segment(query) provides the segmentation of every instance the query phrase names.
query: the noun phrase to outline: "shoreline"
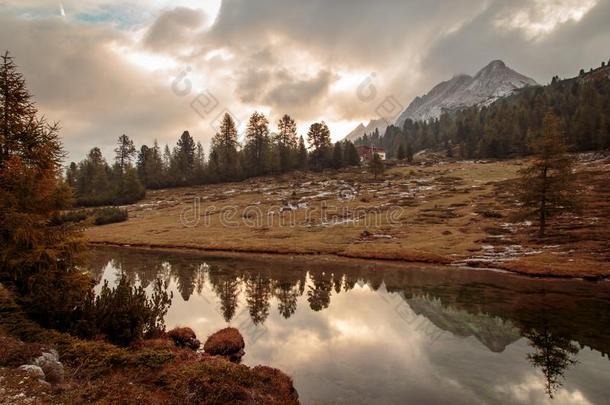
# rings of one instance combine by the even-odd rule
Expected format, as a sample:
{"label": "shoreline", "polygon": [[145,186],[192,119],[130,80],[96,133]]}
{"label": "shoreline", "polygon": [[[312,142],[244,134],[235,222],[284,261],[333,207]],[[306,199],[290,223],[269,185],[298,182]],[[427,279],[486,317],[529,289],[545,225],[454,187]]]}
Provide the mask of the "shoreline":
{"label": "shoreline", "polygon": [[194,253],[204,255],[219,255],[232,258],[241,257],[246,255],[269,256],[276,258],[282,258],[295,257],[320,260],[337,261],[355,261],[361,264],[393,264],[406,268],[415,265],[422,265],[434,267],[451,268],[466,270],[506,273],[532,279],[549,279],[578,280],[592,282],[609,281],[610,277],[602,275],[594,276],[577,276],[565,274],[558,274],[549,272],[533,273],[500,263],[488,263],[492,266],[481,267],[477,266],[455,265],[455,261],[410,260],[369,256],[359,256],[352,254],[318,252],[278,251],[245,248],[241,249],[231,248],[208,248],[201,246],[195,246],[168,244],[155,244],[135,243],[127,244],[112,242],[102,242],[90,241],[86,244],[93,247],[114,247],[124,249],[142,250],[154,252],[183,253]]}

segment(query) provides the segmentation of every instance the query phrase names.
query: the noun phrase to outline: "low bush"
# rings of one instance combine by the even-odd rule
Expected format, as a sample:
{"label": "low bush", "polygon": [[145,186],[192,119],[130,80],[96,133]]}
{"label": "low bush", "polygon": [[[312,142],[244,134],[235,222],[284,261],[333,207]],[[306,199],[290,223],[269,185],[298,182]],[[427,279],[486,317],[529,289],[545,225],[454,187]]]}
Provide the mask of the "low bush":
{"label": "low bush", "polygon": [[93,213],[95,219],[94,221],[95,225],[102,225],[114,223],[123,222],[128,219],[128,213],[126,209],[122,209],[114,207],[107,207],[94,210]]}
{"label": "low bush", "polygon": [[86,210],[80,210],[76,211],[69,211],[59,214],[55,215],[51,220],[51,225],[57,226],[72,223],[78,223],[83,221],[87,219],[91,216],[90,212]]}
{"label": "low bush", "polygon": [[95,297],[90,293],[84,306],[80,320],[75,332],[84,337],[93,337],[101,334],[114,344],[126,346],[139,339],[151,336],[157,336],[165,330],[164,319],[174,294],[167,292],[167,284],[158,279],[154,284],[153,292],[149,299],[143,286],[132,286],[126,277],[122,277],[115,288],[110,288],[106,280],[99,295]]}

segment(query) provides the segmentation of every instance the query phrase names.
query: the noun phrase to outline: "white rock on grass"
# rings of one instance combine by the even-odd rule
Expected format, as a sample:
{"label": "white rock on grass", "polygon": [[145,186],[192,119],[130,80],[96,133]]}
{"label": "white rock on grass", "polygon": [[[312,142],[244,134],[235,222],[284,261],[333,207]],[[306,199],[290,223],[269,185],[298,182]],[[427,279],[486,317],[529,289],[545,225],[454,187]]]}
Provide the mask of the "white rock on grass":
{"label": "white rock on grass", "polygon": [[28,365],[23,365],[18,368],[18,369],[23,371],[25,372],[30,376],[39,380],[44,380],[45,378],[45,374],[43,370],[40,366],[36,365],[26,364]]}
{"label": "white rock on grass", "polygon": [[46,377],[46,381],[53,384],[58,384],[63,382],[64,376],[64,369],[62,364],[59,360],[58,354],[56,350],[52,349],[51,351],[45,352],[34,360],[34,365],[39,366],[43,371]]}

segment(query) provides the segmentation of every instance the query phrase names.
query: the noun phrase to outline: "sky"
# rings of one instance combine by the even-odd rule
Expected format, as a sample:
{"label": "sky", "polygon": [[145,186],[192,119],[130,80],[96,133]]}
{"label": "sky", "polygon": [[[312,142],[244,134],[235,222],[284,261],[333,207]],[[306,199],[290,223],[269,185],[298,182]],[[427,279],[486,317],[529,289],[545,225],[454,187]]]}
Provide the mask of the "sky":
{"label": "sky", "polygon": [[256,110],[268,115],[273,131],[280,116],[286,113],[296,119],[301,136],[312,122],[323,120],[329,125],[334,140],[339,140],[361,122],[397,114],[417,96],[424,94],[434,85],[459,73],[474,74],[492,60],[501,59],[510,67],[544,85],[554,76],[573,77],[582,68],[596,67],[610,58],[610,0],[299,0],[0,0],[0,51],[10,51],[24,76],[41,112],[49,121],[58,121],[69,160],[81,160],[92,146],[99,146],[110,159],[117,137],[126,133],[139,146],[145,143],[173,144],[185,129],[206,146],[216,131],[218,119],[227,111],[239,122],[242,135],[249,115]]}

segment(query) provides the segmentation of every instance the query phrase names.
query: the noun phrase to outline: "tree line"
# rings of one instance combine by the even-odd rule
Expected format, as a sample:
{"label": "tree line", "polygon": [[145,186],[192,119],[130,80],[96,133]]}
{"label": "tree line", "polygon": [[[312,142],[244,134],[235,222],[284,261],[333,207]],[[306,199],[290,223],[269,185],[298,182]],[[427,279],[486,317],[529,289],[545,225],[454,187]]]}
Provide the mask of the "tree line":
{"label": "tree line", "polygon": [[202,144],[195,141],[188,131],[184,131],[172,149],[166,144],[162,151],[156,139],[152,146],[142,145],[138,151],[133,142],[126,134],[118,138],[113,165],[109,164],[98,147],[94,147],[81,162],[70,164],[66,172],[66,182],[74,189],[78,205],[88,206],[132,203],[144,197],[145,189],[156,189],[169,187],[188,186],[243,180],[250,177],[285,173],[295,170],[311,170],[338,169],[349,166],[359,166],[360,160],[356,148],[351,141],[343,141],[332,144],[330,130],[324,122],[315,123],[311,125],[307,134],[307,146],[303,136],[298,136],[296,121],[288,115],[284,115],[277,121],[277,132],[272,134],[267,116],[255,111],[249,119],[243,145],[239,142],[237,126],[231,115],[225,113],[218,131],[212,140],[209,154],[206,158]]}
{"label": "tree line", "polygon": [[408,120],[401,127],[389,126],[383,135],[376,131],[357,140],[356,144],[383,146],[390,158],[407,158],[414,153],[425,149],[444,150],[447,156],[465,159],[480,158],[506,158],[529,155],[533,152],[532,145],[534,140],[542,137],[544,130],[543,121],[549,110],[562,121],[569,151],[574,152],[610,148],[610,79],[607,66],[602,67],[589,73],[582,72],[579,77],[564,80],[554,77],[550,85],[523,88],[512,95],[485,107],[472,107],[450,113],[444,112],[440,118],[424,122]]}

